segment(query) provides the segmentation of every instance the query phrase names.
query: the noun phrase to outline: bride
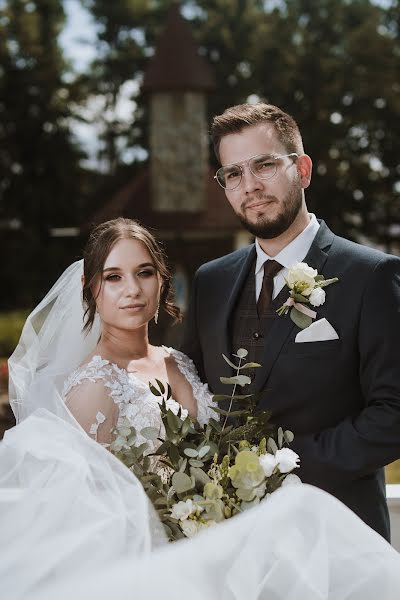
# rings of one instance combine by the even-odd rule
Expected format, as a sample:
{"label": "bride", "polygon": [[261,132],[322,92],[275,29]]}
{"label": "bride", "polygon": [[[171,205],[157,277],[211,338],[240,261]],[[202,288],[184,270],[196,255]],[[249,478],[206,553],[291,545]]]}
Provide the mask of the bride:
{"label": "bride", "polygon": [[0,446],[0,581],[2,596],[8,600],[27,598],[31,600],[123,597],[151,598],[312,600],[316,599],[395,600],[400,583],[400,557],[389,545],[341,503],[324,492],[307,485],[283,487],[257,507],[187,540],[168,544],[157,517],[138,479],[107,450],[115,426],[125,418],[137,429],[162,425],[156,397],[151,394],[147,383],[155,378],[170,382],[173,394],[169,407],[177,413],[180,406],[203,425],[214,413],[211,393],[199,379],[190,359],[176,350],[149,344],[148,324],[162,309],[177,317],[178,311],[171,300],[169,275],[162,252],[154,237],[134,220],[118,219],[98,226],[91,235],[82,261],[72,264],[28,318],[19,343],[10,361],[10,399],[18,425],[8,432]]}

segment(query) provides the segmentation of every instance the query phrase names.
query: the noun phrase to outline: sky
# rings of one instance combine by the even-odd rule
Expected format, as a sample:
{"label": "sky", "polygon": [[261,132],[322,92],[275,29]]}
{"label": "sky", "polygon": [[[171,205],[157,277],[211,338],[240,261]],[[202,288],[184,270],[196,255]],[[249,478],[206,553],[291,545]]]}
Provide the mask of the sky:
{"label": "sky", "polygon": [[[73,120],[71,126],[73,133],[88,155],[88,160],[83,161],[82,165],[88,168],[100,170],[107,169],[107,165],[100,163],[97,158],[97,153],[99,149],[99,138],[102,128],[102,121],[118,119],[133,122],[136,103],[130,99],[132,95],[137,89],[137,83],[131,80],[125,82],[121,88],[117,104],[113,112],[106,112],[104,105],[104,99],[101,95],[90,98],[85,107],[79,111],[81,116],[95,123],[85,123],[80,120]],[[66,15],[66,25],[59,38],[59,42],[64,51],[65,57],[71,64],[75,73],[81,73],[86,71],[89,64],[96,56],[96,26],[89,12],[82,8],[81,3],[77,0],[64,0],[64,7]],[[141,149],[125,148],[122,153],[122,159],[129,164],[135,157],[146,158]]]}
{"label": "sky", "polygon": [[95,24],[89,13],[81,7],[81,3],[77,0],[64,0],[64,7],[67,19],[65,27],[60,36],[59,41],[65,52],[67,58],[72,62],[73,66],[76,71],[83,72],[92,59],[95,57],[95,42],[96,38],[95,31]]}

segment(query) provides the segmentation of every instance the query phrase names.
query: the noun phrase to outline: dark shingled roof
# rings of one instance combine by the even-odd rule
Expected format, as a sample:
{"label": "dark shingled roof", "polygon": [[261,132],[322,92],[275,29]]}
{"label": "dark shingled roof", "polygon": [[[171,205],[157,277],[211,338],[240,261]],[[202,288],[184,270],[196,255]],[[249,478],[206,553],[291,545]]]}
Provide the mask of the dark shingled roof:
{"label": "dark shingled roof", "polygon": [[212,167],[207,174],[206,205],[204,211],[193,213],[181,212],[157,212],[152,209],[149,167],[145,167],[141,173],[124,186],[101,207],[93,217],[91,225],[103,222],[120,216],[137,219],[144,225],[159,230],[175,232],[184,231],[198,231],[234,233],[241,228],[238,219],[228,202],[222,189],[214,180]]}
{"label": "dark shingled roof", "polygon": [[215,87],[215,80],[211,69],[207,62],[198,53],[198,47],[193,37],[190,25],[180,14],[179,6],[175,4],[171,7],[164,30],[159,39],[154,56],[151,60],[144,76],[143,89],[147,92],[188,91],[212,91]]}

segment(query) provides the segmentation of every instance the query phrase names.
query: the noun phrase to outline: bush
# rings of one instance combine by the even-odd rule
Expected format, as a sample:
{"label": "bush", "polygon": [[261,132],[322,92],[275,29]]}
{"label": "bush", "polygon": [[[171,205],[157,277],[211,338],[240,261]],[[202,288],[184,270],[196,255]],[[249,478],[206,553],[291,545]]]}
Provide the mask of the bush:
{"label": "bush", "polygon": [[0,313],[0,356],[5,357],[9,357],[14,350],[18,342],[25,320],[29,313],[27,310],[4,312]]}

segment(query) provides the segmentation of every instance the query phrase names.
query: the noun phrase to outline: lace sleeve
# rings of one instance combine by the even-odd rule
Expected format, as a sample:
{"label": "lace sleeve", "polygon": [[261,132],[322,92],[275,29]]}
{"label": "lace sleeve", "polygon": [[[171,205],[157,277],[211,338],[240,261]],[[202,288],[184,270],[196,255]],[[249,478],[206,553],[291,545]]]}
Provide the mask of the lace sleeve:
{"label": "lace sleeve", "polygon": [[218,405],[212,400],[212,395],[206,383],[202,383],[199,377],[193,361],[188,356],[181,352],[171,348],[165,348],[174,358],[179,370],[190,384],[192,388],[194,397],[197,404],[197,421],[203,426],[212,418],[219,420],[219,415],[212,409]]}
{"label": "lace sleeve", "polygon": [[109,444],[112,440],[111,430],[116,426],[118,417],[118,407],[110,396],[110,391],[105,385],[105,381],[101,379],[93,380],[86,379],[71,388],[65,397],[66,405],[69,409],[75,418],[85,431],[98,442],[104,444]]}

